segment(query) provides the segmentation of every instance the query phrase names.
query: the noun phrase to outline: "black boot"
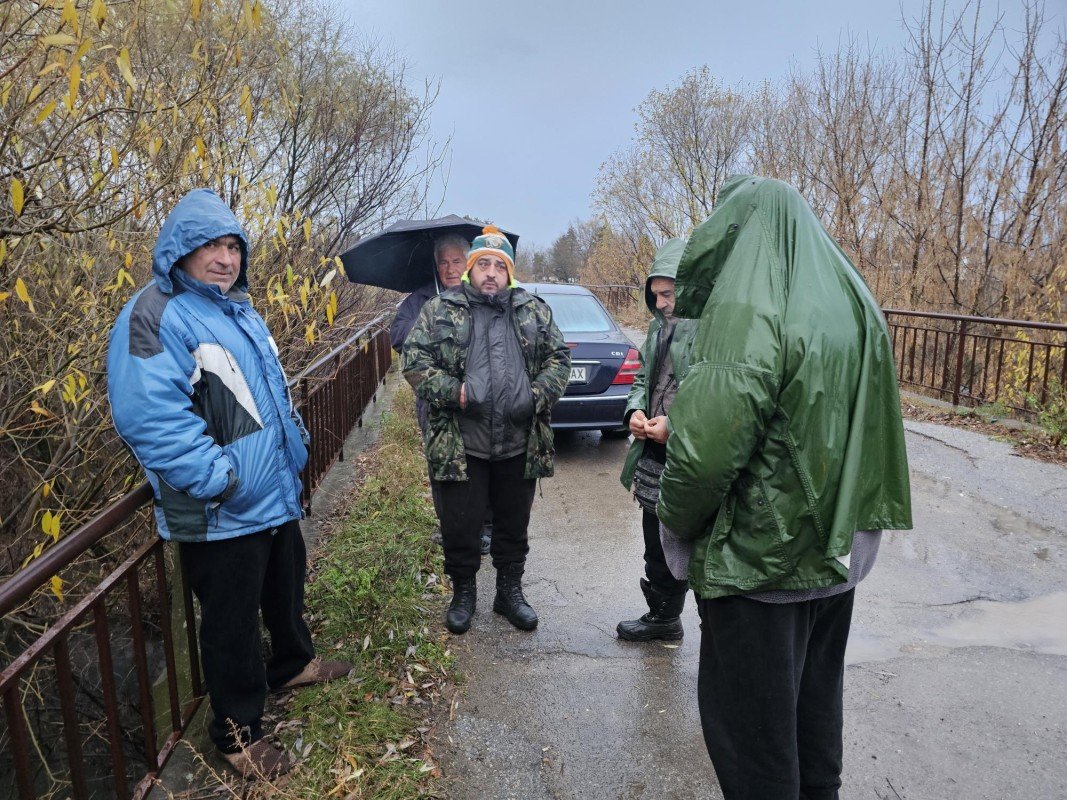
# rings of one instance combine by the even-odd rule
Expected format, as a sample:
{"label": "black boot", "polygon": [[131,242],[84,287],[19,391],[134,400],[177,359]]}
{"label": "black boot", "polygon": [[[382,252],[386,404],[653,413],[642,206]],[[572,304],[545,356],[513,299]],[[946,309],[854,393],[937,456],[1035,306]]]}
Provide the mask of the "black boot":
{"label": "black boot", "polygon": [[524,597],[521,585],[521,580],[524,570],[524,563],[502,565],[497,572],[497,590],[493,607],[494,612],[504,615],[512,625],[522,630],[533,630],[538,625],[538,618],[536,613],[528,603]]}
{"label": "black boot", "polygon": [[617,634],[620,639],[631,641],[678,640],[683,638],[684,631],[679,617],[684,606],[686,591],[670,593],[663,592],[652,586],[647,579],[642,578],[640,584],[650,611],[637,620],[622,621],[617,626]]}
{"label": "black boot", "polygon": [[456,634],[464,634],[469,628],[475,611],[477,590],[476,580],[474,576],[467,578],[456,577],[452,579],[453,587],[453,597],[446,615],[445,624],[449,631]]}

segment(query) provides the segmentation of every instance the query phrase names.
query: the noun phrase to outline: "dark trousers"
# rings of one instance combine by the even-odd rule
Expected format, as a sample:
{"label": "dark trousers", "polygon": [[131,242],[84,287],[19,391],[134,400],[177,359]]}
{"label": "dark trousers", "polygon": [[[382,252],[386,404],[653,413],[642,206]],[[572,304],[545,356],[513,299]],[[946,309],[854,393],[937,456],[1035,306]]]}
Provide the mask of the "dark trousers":
{"label": "dark trousers", "polygon": [[726,800],[837,800],[842,764],[842,699],[845,649],[850,628],[854,589],[836,596],[804,602],[781,604],[765,603],[739,596],[699,601],[702,634],[698,683],[699,710],[705,742]]}
{"label": "dark trousers", "polygon": [[468,481],[432,481],[437,491],[446,574],[454,578],[473,578],[480,566],[480,531],[486,520],[486,505],[492,512],[493,528],[491,555],[495,567],[525,562],[528,551],[527,531],[536,484],[536,480],[524,478],[526,458],[524,453],[506,460],[494,461],[467,456]]}
{"label": "dark trousers", "polygon": [[[306,574],[306,552],[298,521],[291,521],[275,529],[219,541],[180,544],[180,561],[201,609],[200,644],[205,681],[214,716],[208,728],[212,741],[221,751],[232,752],[262,737],[261,722],[268,687],[278,687],[297,675],[314,656],[310,633],[303,618],[304,586]],[[270,636],[271,656],[264,663],[259,612]],[[232,729],[239,731],[235,741]]]}
{"label": "dark trousers", "polygon": [[656,590],[665,595],[684,594],[688,588],[688,580],[676,580],[666,563],[659,531],[659,521],[657,515],[643,509],[642,525],[644,540],[644,551],[645,573],[648,580]]}

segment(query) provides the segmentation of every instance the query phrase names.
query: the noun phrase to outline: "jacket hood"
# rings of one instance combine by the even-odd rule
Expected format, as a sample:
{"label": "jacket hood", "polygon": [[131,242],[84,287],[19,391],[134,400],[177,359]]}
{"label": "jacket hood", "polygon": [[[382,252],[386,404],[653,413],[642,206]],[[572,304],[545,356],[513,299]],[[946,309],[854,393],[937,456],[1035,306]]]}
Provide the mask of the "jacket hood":
{"label": "jacket hood", "polygon": [[[763,184],[772,183],[796,195],[795,191],[786,184],[757,177],[740,175],[728,178],[720,191],[714,212],[708,219],[694,230],[681,257],[677,270],[675,316],[691,318],[699,317],[723,268],[730,256],[741,229],[749,224],[760,224],[752,218],[760,188]],[[797,199],[810,216],[806,203],[797,194]]]}
{"label": "jacket hood", "polygon": [[233,288],[247,292],[247,238],[236,216],[217,194],[207,189],[196,189],[185,195],[170,212],[161,229],[153,253],[153,268],[154,278],[161,291],[170,295],[173,291],[173,269],[180,258],[206,243],[222,236],[233,235],[240,239],[242,250],[240,271]]}
{"label": "jacket hood", "polygon": [[645,300],[647,306],[654,316],[663,317],[656,307],[656,299],[651,291],[651,280],[658,277],[676,279],[678,266],[686,245],[686,240],[679,237],[667,240],[657,249],[651,269],[645,285]]}

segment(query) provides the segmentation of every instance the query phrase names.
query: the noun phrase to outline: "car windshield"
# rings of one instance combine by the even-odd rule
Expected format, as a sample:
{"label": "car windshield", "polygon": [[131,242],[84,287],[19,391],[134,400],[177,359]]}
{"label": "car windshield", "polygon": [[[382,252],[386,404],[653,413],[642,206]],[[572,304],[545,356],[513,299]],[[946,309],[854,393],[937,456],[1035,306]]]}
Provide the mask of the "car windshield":
{"label": "car windshield", "polygon": [[612,321],[603,308],[595,298],[587,295],[573,294],[542,294],[541,296],[552,309],[554,321],[562,333],[579,332],[608,332],[616,329]]}

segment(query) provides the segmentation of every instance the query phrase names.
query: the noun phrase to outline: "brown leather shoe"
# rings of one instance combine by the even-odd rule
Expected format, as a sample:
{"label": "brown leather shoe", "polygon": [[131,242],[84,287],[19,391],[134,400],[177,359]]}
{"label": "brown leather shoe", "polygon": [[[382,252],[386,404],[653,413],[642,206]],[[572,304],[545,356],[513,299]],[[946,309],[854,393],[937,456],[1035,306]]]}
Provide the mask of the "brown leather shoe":
{"label": "brown leather shoe", "polygon": [[258,778],[271,779],[285,774],[290,771],[292,765],[287,754],[265,738],[261,738],[236,753],[221,753],[224,760],[240,775],[247,780]]}
{"label": "brown leather shoe", "polygon": [[338,660],[326,660],[316,657],[305,666],[303,670],[287,682],[274,691],[278,692],[287,691],[297,688],[330,681],[348,675],[355,666],[350,662]]}

